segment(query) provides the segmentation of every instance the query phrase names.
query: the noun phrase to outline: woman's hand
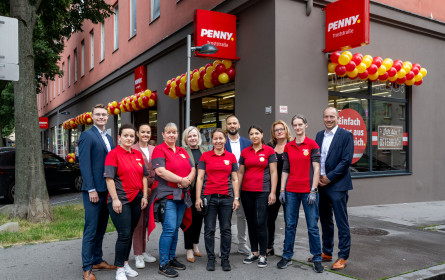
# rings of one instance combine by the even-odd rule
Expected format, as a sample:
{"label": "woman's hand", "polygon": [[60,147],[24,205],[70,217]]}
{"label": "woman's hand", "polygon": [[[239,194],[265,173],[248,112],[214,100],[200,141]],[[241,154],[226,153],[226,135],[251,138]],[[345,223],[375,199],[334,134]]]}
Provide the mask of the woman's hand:
{"label": "woman's hand", "polygon": [[143,197],[141,200],[141,210],[143,210],[147,207],[148,203],[148,202],[147,198]]}
{"label": "woman's hand", "polygon": [[119,199],[115,199],[117,200],[113,200],[112,203],[113,210],[118,214],[122,213],[122,204]]}
{"label": "woman's hand", "polygon": [[199,211],[201,211],[202,206],[203,208],[203,203],[200,197],[198,198],[197,196],[195,204],[195,208]]}
{"label": "woman's hand", "polygon": [[180,183],[180,185],[183,187],[181,188],[186,188],[191,185],[191,181],[189,177],[183,177]]}
{"label": "woman's hand", "polygon": [[240,204],[239,200],[235,199],[234,198],[232,209],[233,207],[234,212],[235,211],[239,208]]}
{"label": "woman's hand", "polygon": [[275,193],[271,192],[269,195],[268,200],[268,205],[273,205],[276,201],[276,197]]}

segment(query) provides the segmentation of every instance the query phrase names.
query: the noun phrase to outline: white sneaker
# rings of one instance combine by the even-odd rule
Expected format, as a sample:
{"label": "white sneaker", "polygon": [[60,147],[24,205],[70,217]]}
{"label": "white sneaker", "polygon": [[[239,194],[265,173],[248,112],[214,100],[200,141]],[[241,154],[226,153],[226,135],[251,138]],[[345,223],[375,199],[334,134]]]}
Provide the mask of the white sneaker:
{"label": "white sneaker", "polygon": [[139,255],[135,256],[135,264],[136,268],[140,269],[145,268],[145,264],[143,255]]}
{"label": "white sneaker", "polygon": [[245,244],[239,244],[238,249],[238,253],[244,254],[248,256],[251,254],[251,249]]}
{"label": "white sneaker", "polygon": [[149,254],[150,253],[144,252],[142,255],[145,262],[151,263],[156,262],[156,258]]}
{"label": "white sneaker", "polygon": [[137,272],[130,267],[128,263],[128,262],[124,265],[124,269],[126,276],[133,277],[134,277],[138,276],[138,272]]}
{"label": "white sneaker", "polygon": [[126,274],[125,273],[125,269],[123,268],[118,268],[116,272],[116,278],[114,279],[119,280],[127,280]]}

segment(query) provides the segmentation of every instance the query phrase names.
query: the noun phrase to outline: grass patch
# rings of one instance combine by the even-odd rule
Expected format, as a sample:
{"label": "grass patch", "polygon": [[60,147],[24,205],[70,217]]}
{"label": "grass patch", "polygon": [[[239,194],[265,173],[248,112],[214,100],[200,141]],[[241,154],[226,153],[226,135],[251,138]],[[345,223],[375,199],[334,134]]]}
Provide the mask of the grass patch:
{"label": "grass patch", "polygon": [[[10,219],[5,215],[0,215],[0,225],[9,222],[19,222],[19,232],[12,233],[8,232],[0,233],[0,247],[4,248],[16,245],[37,244],[37,243],[58,241],[79,238],[81,238],[83,234],[84,220],[84,209],[82,204],[71,204],[73,205],[55,206],[52,208],[53,216],[53,221],[49,223],[31,223],[25,220],[14,219]],[[107,227],[107,232],[111,232],[116,230],[110,218]]]}

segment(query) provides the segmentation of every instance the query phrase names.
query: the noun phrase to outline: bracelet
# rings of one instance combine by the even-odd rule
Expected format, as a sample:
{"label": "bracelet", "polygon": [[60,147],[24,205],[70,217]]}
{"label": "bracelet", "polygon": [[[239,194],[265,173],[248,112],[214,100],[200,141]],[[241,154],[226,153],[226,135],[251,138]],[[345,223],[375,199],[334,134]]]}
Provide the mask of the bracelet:
{"label": "bracelet", "polygon": [[316,189],[311,189],[310,192],[313,193],[317,193],[318,192],[318,188],[314,188]]}
{"label": "bracelet", "polygon": [[285,190],[280,190],[280,193],[285,193]]}
{"label": "bracelet", "polygon": [[143,196],[142,198],[147,200],[149,198],[147,196]]}

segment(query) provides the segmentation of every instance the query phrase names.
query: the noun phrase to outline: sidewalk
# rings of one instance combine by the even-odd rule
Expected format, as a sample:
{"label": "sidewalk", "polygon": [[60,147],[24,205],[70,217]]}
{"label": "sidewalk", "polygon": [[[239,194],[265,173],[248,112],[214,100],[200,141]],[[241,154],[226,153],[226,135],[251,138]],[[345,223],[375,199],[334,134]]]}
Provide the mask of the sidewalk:
{"label": "sidewalk", "polygon": [[[205,271],[206,260],[204,244],[201,236],[200,250],[204,253],[202,258],[196,258],[196,262],[192,264],[185,261],[185,251],[183,247],[183,234],[180,232],[177,253],[178,259],[187,265],[187,269],[179,272],[181,279],[332,279],[378,279],[396,277],[393,279],[427,279],[436,275],[445,274],[445,230],[426,230],[422,227],[441,225],[445,225],[445,201],[433,202],[355,207],[349,207],[350,224],[352,235],[352,248],[348,266],[338,274],[327,270],[320,274],[315,273],[306,261],[309,255],[307,233],[303,212],[300,212],[300,217],[295,245],[294,264],[286,269],[278,271],[276,264],[280,258],[276,256],[268,258],[268,267],[260,269],[255,264],[247,265],[242,263],[243,255],[237,253],[235,215],[232,221],[233,244],[230,259],[232,266],[232,272],[223,272],[218,264],[215,272]],[[81,279],[81,239],[36,245],[20,246],[0,250],[0,274],[2,279]],[[114,262],[114,246],[117,236],[115,232],[106,235],[104,242],[104,259],[110,263]],[[137,270],[140,274],[136,279],[169,279],[157,273],[158,262],[147,265],[145,269]],[[279,214],[277,225],[275,252],[281,255],[284,236],[284,225],[282,213]],[[161,230],[159,225],[150,237],[149,252],[158,258],[158,243]],[[99,271],[94,273],[98,279],[114,279],[115,271]],[[134,256],[130,255],[130,263],[134,268]],[[324,263],[326,270],[332,263]],[[218,238],[215,247],[220,248]],[[334,260],[338,251],[335,247]]]}

